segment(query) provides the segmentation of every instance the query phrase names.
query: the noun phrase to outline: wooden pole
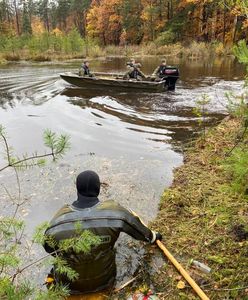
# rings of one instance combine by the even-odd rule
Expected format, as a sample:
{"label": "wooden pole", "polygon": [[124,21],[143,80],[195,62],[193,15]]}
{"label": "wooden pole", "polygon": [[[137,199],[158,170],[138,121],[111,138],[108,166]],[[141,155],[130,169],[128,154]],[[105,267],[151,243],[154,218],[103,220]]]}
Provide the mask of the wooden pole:
{"label": "wooden pole", "polygon": [[202,300],[210,300],[206,294],[203,291],[191,277],[186,271],[172,255],[166,248],[161,241],[157,240],[156,242],[158,246],[169,260],[176,268],[180,273],[187,281],[191,286],[197,294]]}

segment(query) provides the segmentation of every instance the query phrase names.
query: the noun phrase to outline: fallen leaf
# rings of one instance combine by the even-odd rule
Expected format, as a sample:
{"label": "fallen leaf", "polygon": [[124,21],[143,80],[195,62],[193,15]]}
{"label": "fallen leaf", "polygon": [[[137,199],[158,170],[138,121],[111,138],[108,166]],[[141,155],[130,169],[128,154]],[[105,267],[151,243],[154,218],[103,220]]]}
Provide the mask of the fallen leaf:
{"label": "fallen leaf", "polygon": [[179,281],[177,285],[177,288],[180,289],[184,289],[185,287],[185,283],[183,281]]}

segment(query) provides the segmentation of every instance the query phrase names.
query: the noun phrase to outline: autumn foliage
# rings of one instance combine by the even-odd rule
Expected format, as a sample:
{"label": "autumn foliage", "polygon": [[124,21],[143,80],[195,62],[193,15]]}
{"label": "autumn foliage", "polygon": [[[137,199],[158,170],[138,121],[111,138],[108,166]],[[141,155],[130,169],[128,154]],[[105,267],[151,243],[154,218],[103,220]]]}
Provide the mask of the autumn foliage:
{"label": "autumn foliage", "polygon": [[67,0],[36,0],[11,1],[0,0],[0,35],[37,35],[45,32],[60,32],[66,34],[75,28],[82,38],[92,38],[102,45],[116,44],[114,45],[140,44],[142,42],[158,41],[161,45],[179,41],[190,42],[194,40],[200,42],[221,42],[225,45],[232,44],[238,40],[247,38],[248,12],[246,1],[236,0]]}

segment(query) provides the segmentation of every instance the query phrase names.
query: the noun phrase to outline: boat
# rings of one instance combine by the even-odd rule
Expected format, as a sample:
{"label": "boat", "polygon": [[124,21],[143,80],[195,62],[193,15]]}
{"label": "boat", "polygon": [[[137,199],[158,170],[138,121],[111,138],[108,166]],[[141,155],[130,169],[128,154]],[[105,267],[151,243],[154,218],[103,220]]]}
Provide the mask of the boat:
{"label": "boat", "polygon": [[67,82],[75,86],[82,88],[91,88],[96,89],[94,88],[126,89],[131,89],[141,91],[139,90],[148,91],[155,91],[160,92],[168,90],[175,90],[175,84],[179,76],[178,68],[168,68],[168,74],[163,78],[159,81],[155,81],[148,77],[144,80],[128,79],[123,79],[123,74],[113,73],[109,73],[97,72],[93,74],[96,76],[90,77],[84,77],[74,73],[69,72],[61,74],[60,73],[60,77]]}

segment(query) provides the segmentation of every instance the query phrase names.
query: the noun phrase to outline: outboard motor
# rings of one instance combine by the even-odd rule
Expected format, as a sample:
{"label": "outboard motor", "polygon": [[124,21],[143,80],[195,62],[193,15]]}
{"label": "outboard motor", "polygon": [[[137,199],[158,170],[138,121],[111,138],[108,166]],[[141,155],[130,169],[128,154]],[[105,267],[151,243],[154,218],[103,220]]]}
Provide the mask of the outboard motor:
{"label": "outboard motor", "polygon": [[166,69],[164,70],[163,79],[165,82],[165,86],[167,86],[167,89],[170,90],[175,90],[175,86],[176,82],[179,77],[179,69],[176,67],[170,66],[166,66]]}

